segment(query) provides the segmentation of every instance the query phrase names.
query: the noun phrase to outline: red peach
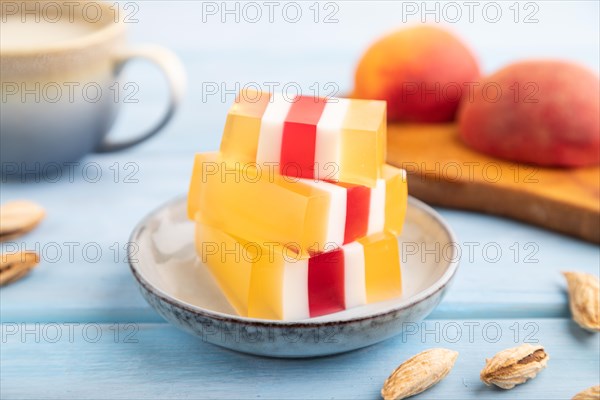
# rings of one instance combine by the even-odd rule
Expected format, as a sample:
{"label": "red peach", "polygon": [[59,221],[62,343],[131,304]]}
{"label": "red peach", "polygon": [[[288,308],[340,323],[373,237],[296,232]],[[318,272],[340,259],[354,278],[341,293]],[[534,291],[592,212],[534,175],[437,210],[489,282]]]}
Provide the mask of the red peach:
{"label": "red peach", "polygon": [[432,122],[444,122],[454,120],[461,96],[466,92],[465,83],[473,82],[479,78],[479,68],[474,56],[459,39],[447,31],[432,26],[421,26],[397,31],[382,38],[369,48],[359,62],[355,76],[355,86],[353,97],[360,98],[386,100],[388,105],[387,112],[389,121]]}
{"label": "red peach", "polygon": [[474,92],[473,99],[464,98],[459,113],[459,131],[464,142],[476,150],[501,158],[545,166],[560,166],[573,167],[600,164],[600,81],[597,75],[583,67],[563,61],[525,61],[510,65],[482,80]]}

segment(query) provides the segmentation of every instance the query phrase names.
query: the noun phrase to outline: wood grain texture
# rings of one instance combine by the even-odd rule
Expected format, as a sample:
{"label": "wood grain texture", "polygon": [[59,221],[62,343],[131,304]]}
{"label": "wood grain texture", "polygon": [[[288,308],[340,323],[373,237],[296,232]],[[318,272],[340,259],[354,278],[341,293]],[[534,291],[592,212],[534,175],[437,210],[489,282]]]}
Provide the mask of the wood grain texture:
{"label": "wood grain texture", "polygon": [[[377,399],[384,380],[393,369],[411,356],[427,348],[444,347],[460,352],[455,367],[441,383],[414,398],[419,399],[567,399],[582,389],[598,384],[600,364],[597,354],[600,350],[597,337],[584,332],[568,320],[556,319],[468,320],[428,321],[424,324],[410,325],[410,332],[371,347],[332,357],[298,360],[284,360],[256,357],[224,350],[178,330],[167,324],[103,325],[73,325],[71,337],[64,325],[2,325],[2,337],[0,397],[8,399],[81,399],[87,398],[136,399],[288,399]],[[550,356],[548,367],[533,380],[510,391],[487,387],[479,379],[479,373],[487,358],[505,348],[525,342],[542,343]],[[221,340],[241,340],[234,332]]]}
{"label": "wood grain texture", "polygon": [[[224,24],[218,14],[201,24],[203,2],[140,1],[134,17],[140,22],[129,24],[131,43],[158,43],[175,51],[188,69],[189,91],[177,117],[154,139],[123,153],[90,156],[81,163],[99,164],[104,176],[96,183],[87,182],[78,170],[75,179],[27,184],[1,181],[0,201],[27,197],[47,207],[49,217],[33,232],[17,242],[29,248],[46,246],[46,258],[35,271],[21,281],[0,290],[0,318],[4,323],[0,346],[0,397],[8,399],[54,398],[93,399],[258,398],[377,399],[382,382],[400,362],[425,348],[443,346],[459,350],[461,354],[454,371],[438,386],[415,399],[566,399],[583,389],[598,383],[598,336],[585,335],[569,321],[561,269],[576,269],[598,274],[600,252],[595,245],[540,228],[491,215],[437,208],[457,233],[463,254],[456,280],[444,302],[434,312],[426,328],[433,331],[435,323],[458,322],[464,337],[456,343],[436,338],[434,333],[404,341],[401,336],[366,349],[330,358],[285,361],[248,356],[210,346],[161,322],[161,318],[146,304],[138,292],[121,252],[115,262],[113,244],[124,245],[134,225],[148,212],[187,189],[193,152],[218,149],[225,116],[234,94],[207,94],[202,85],[213,82],[233,91],[237,84],[273,82],[299,84],[307,95],[317,86],[323,96],[331,93],[331,82],[343,94],[351,89],[356,60],[377,35],[398,27],[404,2],[381,2],[365,11],[365,2],[339,2],[338,24],[314,24],[310,8],[314,2],[301,2],[305,19],[294,25],[281,19],[278,6],[275,23],[269,24],[265,7],[261,23],[236,23],[230,14]],[[474,23],[458,23],[451,26],[472,44],[482,60],[482,69],[490,72],[516,59],[536,55],[569,58],[598,68],[598,3],[589,1],[575,8],[565,2],[546,2],[541,5],[539,24],[515,24],[507,2],[500,24],[489,24],[480,18]],[[538,337],[551,353],[549,368],[533,381],[508,392],[484,387],[477,378],[485,357],[514,344],[510,327],[518,321],[524,335],[526,322],[539,322]],[[139,103],[125,105],[113,134],[127,136],[150,126],[166,105],[166,90],[159,72],[142,62],[127,67],[125,80],[139,83]],[[77,323],[75,341],[69,342],[66,328],[61,328],[62,338],[56,344],[27,333],[23,341],[21,323],[35,332],[35,323]],[[496,344],[483,339],[479,329],[474,343],[469,343],[465,323],[499,322],[503,336]],[[137,343],[114,342],[114,323],[138,323]],[[86,323],[107,322],[97,343],[83,341],[81,330]],[[97,242],[104,255],[93,263],[82,258],[82,245]],[[138,168],[133,182],[125,182],[128,161]],[[71,261],[65,242],[80,243]],[[63,255],[54,261],[51,243],[59,243]],[[114,182],[114,163],[119,162],[120,177]],[[18,335],[7,335],[17,323]],[[53,330],[47,324],[46,340]],[[502,250],[498,258],[493,253],[495,248]]]}
{"label": "wood grain texture", "polygon": [[600,167],[569,169],[547,168],[513,163],[488,156],[472,150],[461,142],[455,124],[423,125],[412,125],[390,124],[388,128],[388,163],[406,168],[409,174],[409,193],[431,204],[490,213],[520,220],[584,239],[596,243],[600,243]]}

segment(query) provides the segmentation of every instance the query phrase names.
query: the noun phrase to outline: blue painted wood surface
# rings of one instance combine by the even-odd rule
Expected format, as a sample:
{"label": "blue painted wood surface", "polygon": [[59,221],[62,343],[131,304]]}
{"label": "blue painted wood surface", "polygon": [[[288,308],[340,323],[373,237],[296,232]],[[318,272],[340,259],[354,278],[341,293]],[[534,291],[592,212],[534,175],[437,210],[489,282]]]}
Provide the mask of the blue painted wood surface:
{"label": "blue painted wood surface", "polygon": [[[445,347],[459,351],[459,357],[450,375],[438,385],[421,395],[419,399],[568,399],[581,389],[598,383],[599,362],[595,355],[600,351],[598,337],[583,332],[566,319],[531,319],[478,320],[430,320],[411,329],[412,333],[398,336],[378,345],[336,356],[301,360],[282,360],[244,355],[207,344],[166,324],[103,325],[93,324],[42,326],[4,324],[2,334],[2,398],[26,399],[35,398],[95,398],[142,399],[188,398],[197,399],[283,399],[376,399],[386,377],[399,363],[415,353],[431,347]],[[540,342],[551,356],[547,369],[541,372],[536,379],[511,391],[487,387],[479,379],[479,373],[485,362],[483,358],[524,341]],[[222,340],[237,340],[231,336]]]}
{"label": "blue painted wood surface", "polygon": [[[444,209],[439,210],[456,232],[462,252],[460,270],[448,296],[424,326],[409,327],[417,331],[359,351],[328,358],[309,360],[274,360],[238,354],[209,345],[164,323],[141,298],[126,265],[124,247],[134,226],[148,212],[187,189],[193,152],[217,149],[226,111],[234,95],[209,95],[205,88],[214,83],[231,89],[249,82],[296,82],[308,93],[310,85],[334,82],[340,94],[351,89],[354,61],[376,36],[402,24],[402,3],[339,2],[338,24],[316,24],[307,17],[294,25],[278,19],[273,23],[221,22],[218,17],[202,22],[202,3],[187,1],[139,2],[138,23],[130,25],[132,43],[155,42],[173,48],[185,63],[189,76],[189,94],[174,122],[156,139],[123,154],[89,156],[74,173],[73,179],[65,175],[55,182],[43,179],[38,184],[2,181],[1,202],[25,197],[45,206],[49,215],[35,232],[4,247],[17,245],[41,251],[45,261],[27,278],[0,290],[1,347],[0,358],[0,398],[14,398],[377,398],[383,380],[401,361],[425,348],[443,346],[461,351],[456,367],[444,382],[418,398],[474,399],[478,398],[563,399],[599,381],[599,335],[586,334],[570,321],[562,269],[600,273],[600,251],[598,246],[497,217]],[[576,7],[557,1],[539,3],[538,24],[514,23],[508,3],[501,3],[506,17],[494,25],[481,20],[447,25],[465,37],[479,54],[485,72],[522,57],[566,57],[599,69],[598,2],[580,2]],[[536,340],[545,345],[551,357],[548,369],[535,380],[509,392],[484,387],[477,378],[485,357],[526,340]],[[125,80],[139,83],[139,103],[126,105],[116,128],[116,136],[138,131],[162,110],[165,87],[155,69],[136,63],[127,71]],[[303,12],[309,15],[311,3],[302,3]],[[96,170],[103,174],[96,182]],[[469,326],[475,330],[471,341]],[[457,326],[462,334],[454,337]],[[495,342],[495,331],[502,336]]]}

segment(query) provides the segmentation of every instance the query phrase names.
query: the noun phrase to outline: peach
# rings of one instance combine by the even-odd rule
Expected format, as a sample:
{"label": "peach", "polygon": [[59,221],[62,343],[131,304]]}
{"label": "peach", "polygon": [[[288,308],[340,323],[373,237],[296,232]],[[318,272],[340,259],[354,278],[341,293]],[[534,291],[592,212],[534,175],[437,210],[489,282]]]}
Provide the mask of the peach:
{"label": "peach", "polygon": [[388,120],[393,121],[430,122],[444,122],[454,120],[461,96],[466,92],[464,83],[473,82],[479,78],[479,67],[473,55],[457,37],[441,29],[429,26],[421,26],[397,31],[382,38],[370,47],[359,62],[355,76],[354,97],[362,98],[386,100],[388,104]]}
{"label": "peach", "polygon": [[597,75],[583,67],[563,61],[525,61],[510,65],[482,80],[473,92],[473,98],[463,98],[459,113],[459,131],[464,142],[476,150],[501,158],[545,166],[558,166],[573,167],[600,164],[600,81]]}

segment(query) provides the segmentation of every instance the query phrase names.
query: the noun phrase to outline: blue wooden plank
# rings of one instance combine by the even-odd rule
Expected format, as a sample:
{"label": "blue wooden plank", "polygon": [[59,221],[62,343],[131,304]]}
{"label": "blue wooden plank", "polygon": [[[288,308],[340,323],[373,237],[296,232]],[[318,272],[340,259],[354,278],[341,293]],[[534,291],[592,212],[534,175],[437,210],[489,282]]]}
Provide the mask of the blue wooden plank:
{"label": "blue wooden plank", "polygon": [[[411,334],[401,335],[368,348],[332,357],[303,360],[281,360],[243,355],[204,343],[200,339],[178,331],[166,324],[140,324],[133,327],[90,324],[70,327],[47,325],[2,325],[2,339],[0,393],[3,399],[70,399],[103,398],[123,399],[180,398],[208,399],[212,398],[247,399],[251,398],[274,399],[355,399],[376,398],[385,378],[400,363],[412,355],[427,348],[444,347],[457,350],[460,354],[454,369],[444,381],[416,399],[566,399],[582,389],[599,383],[600,369],[598,336],[585,333],[570,321],[561,319],[471,320],[433,321],[411,327]],[[505,348],[525,342],[541,342],[550,356],[548,368],[540,373],[536,379],[509,391],[485,387],[479,380],[479,373],[484,364],[484,359]]]}

